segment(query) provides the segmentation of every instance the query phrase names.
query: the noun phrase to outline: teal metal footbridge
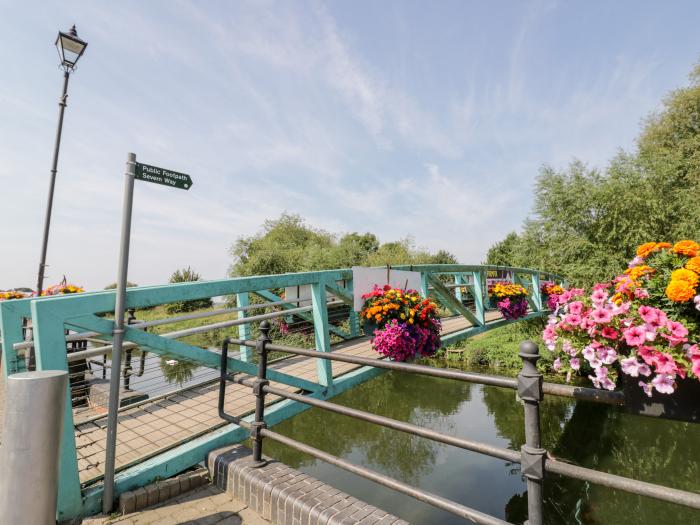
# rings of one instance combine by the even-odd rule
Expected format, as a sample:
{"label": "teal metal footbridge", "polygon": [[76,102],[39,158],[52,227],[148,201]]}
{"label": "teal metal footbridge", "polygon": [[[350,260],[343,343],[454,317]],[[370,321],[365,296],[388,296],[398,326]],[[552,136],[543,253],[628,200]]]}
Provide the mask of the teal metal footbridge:
{"label": "teal metal footbridge", "polygon": [[[245,381],[258,373],[258,362],[249,342],[259,335],[260,322],[279,323],[278,341],[284,342],[285,330],[292,330],[296,346],[305,346],[307,354],[272,356],[265,374],[271,390],[265,398],[265,421],[268,428],[310,407],[293,396],[324,401],[387,370],[368,361],[380,362],[353,306],[353,271],[346,269],[238,278],[127,289],[126,307],[133,313],[124,334],[125,348],[117,431],[115,488],[113,496],[174,475],[204,461],[209,451],[248,439],[257,399]],[[0,302],[0,330],[2,337],[2,365],[5,376],[32,369],[69,371],[62,439],[57,517],[59,521],[95,514],[102,509],[107,436],[108,382],[114,325],[115,291],[100,292]],[[529,268],[456,265],[395,266],[391,269],[420,271],[421,294],[435,298],[442,310],[443,346],[510,323],[488,304],[487,285],[489,279],[507,278],[527,288],[529,308],[525,320],[547,315],[539,283],[544,280],[565,284],[563,277]],[[206,311],[146,321],[138,319],[140,311],[160,305],[199,299],[228,297],[227,306]],[[217,408],[223,331],[236,326],[238,339],[224,361],[229,373],[239,374],[241,381],[226,388],[222,409],[241,424],[222,419]],[[192,345],[191,337],[205,335],[211,345]],[[339,356],[338,361],[314,356],[318,354]],[[178,323],[178,330],[164,331],[172,323]]]}

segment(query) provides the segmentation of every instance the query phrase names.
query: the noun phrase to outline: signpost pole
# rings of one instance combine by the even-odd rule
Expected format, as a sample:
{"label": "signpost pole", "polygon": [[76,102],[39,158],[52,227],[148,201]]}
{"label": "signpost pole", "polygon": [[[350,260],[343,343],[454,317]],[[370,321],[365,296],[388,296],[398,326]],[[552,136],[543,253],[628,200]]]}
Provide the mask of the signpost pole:
{"label": "signpost pole", "polygon": [[124,331],[124,315],[126,307],[126,293],[133,195],[136,170],[136,157],[135,153],[129,153],[127,157],[125,179],[122,221],[119,263],[115,306],[112,355],[111,361],[107,432],[106,442],[103,501],[103,514],[109,514],[113,508],[114,498],[114,486],[116,447],[122,350]]}

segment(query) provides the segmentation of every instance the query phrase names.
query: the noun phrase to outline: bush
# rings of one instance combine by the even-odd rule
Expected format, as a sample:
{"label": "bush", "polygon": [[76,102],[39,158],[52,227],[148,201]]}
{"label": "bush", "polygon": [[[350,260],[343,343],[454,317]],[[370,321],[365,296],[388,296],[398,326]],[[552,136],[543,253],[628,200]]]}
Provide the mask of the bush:
{"label": "bush", "polygon": [[[117,283],[115,282],[104,287],[104,290],[109,290],[116,289],[117,287]],[[139,285],[130,281],[127,281],[127,288],[137,287]]]}
{"label": "bush", "polygon": [[[214,305],[210,298],[206,298],[204,299],[200,299],[188,301],[171,303],[166,306],[166,312],[170,314],[181,313],[202,309],[210,308]],[[189,266],[185,269],[178,269],[172,274],[169,280],[170,283],[175,283],[194,282],[202,280],[200,275],[194,271]]]}

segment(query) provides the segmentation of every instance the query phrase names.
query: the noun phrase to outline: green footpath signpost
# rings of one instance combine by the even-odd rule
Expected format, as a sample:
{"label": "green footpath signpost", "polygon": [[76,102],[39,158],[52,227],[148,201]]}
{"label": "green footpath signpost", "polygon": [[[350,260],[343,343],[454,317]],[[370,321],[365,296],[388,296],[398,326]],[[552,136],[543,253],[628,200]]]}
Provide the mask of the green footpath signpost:
{"label": "green footpath signpost", "polygon": [[188,190],[192,185],[192,181],[189,175],[165,169],[135,162],[135,179],[168,186],[180,189]]}
{"label": "green footpath signpost", "polygon": [[104,514],[110,514],[114,504],[114,484],[118,410],[119,404],[121,357],[125,329],[124,324],[124,315],[126,306],[126,291],[130,238],[134,185],[135,179],[180,189],[189,190],[193,183],[189,175],[171,170],[136,162],[136,154],[128,153],[125,180],[120,250],[114,321],[112,359],[110,375],[110,382],[104,476],[103,509]]}

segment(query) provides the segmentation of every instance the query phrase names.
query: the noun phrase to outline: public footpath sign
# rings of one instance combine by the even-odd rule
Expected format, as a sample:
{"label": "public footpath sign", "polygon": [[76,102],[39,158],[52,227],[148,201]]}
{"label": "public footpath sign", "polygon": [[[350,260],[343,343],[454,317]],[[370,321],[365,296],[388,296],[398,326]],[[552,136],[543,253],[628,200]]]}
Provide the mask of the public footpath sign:
{"label": "public footpath sign", "polygon": [[158,167],[135,162],[135,179],[154,183],[181,189],[188,190],[192,185],[192,181],[189,175]]}
{"label": "public footpath sign", "polygon": [[127,306],[126,295],[134,184],[135,180],[139,180],[185,190],[189,190],[192,185],[192,181],[189,175],[137,162],[134,152],[127,155],[124,192],[120,249],[112,340],[113,344],[111,360],[110,382],[104,473],[103,496],[103,513],[107,514],[111,513],[115,497],[114,490],[117,421],[119,405],[119,393],[122,352],[125,330],[124,313]]}

